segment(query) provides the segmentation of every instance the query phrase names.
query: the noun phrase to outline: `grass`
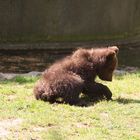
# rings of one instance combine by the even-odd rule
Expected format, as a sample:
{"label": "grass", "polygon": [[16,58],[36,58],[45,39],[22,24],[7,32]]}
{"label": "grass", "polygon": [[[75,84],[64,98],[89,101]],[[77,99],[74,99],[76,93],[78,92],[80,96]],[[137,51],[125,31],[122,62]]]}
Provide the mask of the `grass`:
{"label": "grass", "polygon": [[5,140],[12,140],[16,139],[21,140],[70,140],[140,140],[140,72],[135,72],[137,73],[128,74],[121,76],[115,76],[113,82],[103,82],[99,79],[97,80],[105,84],[110,88],[113,93],[113,101],[102,101],[95,104],[91,103],[89,106],[85,107],[76,106],[72,106],[65,104],[50,104],[47,102],[39,101],[35,100],[32,91],[34,83],[39,79],[35,77],[18,77],[13,80],[0,82],[0,139]]}

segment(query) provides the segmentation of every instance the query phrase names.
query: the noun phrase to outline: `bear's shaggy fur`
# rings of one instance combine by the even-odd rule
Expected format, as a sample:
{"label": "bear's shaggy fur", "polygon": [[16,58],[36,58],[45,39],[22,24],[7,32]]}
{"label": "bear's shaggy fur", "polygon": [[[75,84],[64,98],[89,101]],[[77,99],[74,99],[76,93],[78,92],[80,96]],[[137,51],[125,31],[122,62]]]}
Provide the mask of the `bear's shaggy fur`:
{"label": "bear's shaggy fur", "polygon": [[117,54],[119,49],[115,46],[111,46],[113,47],[102,48],[90,49],[79,49],[76,51],[71,55],[55,63],[51,66],[43,73],[42,77],[37,83],[34,88],[34,94],[36,98],[36,99],[40,99],[46,101],[48,101],[52,103],[55,102],[57,98],[63,98],[63,99],[65,103],[74,104],[78,103],[79,99],[79,94],[82,93],[88,96],[93,100],[104,99],[110,100],[112,96],[112,94],[108,87],[99,83],[96,83],[95,80],[96,76],[99,76],[100,79],[108,81],[112,81],[112,76],[115,69],[117,65]]}

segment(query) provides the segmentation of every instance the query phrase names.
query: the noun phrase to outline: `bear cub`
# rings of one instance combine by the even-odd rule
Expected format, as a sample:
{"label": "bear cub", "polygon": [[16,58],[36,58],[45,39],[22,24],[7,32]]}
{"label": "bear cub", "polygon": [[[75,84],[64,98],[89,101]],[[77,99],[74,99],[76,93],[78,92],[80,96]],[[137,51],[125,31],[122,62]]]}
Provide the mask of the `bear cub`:
{"label": "bear cub", "polygon": [[112,47],[100,48],[84,49],[82,48],[75,51],[72,55],[68,56],[63,59],[58,61],[51,65],[48,69],[44,71],[41,78],[36,84],[34,88],[34,94],[37,100],[39,99],[44,101],[48,101],[51,103],[55,103],[58,98],[62,98],[63,102],[71,104],[71,105],[76,104],[79,102],[79,97],[80,93],[84,94],[94,101],[99,100],[105,99],[107,100],[111,100],[112,96],[112,94],[108,87],[100,83],[95,82],[96,75],[97,76],[102,80],[108,81],[112,81],[113,72],[115,69],[118,63],[117,55],[119,50],[117,46],[110,46]]}

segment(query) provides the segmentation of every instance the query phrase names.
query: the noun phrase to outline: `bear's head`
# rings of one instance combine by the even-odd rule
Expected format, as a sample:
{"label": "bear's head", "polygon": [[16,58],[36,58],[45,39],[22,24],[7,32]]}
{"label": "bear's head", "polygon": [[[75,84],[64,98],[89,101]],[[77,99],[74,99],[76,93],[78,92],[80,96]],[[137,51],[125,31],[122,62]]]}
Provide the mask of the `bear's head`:
{"label": "bear's head", "polygon": [[119,50],[118,47],[114,46],[111,47],[100,49],[95,50],[94,55],[95,56],[97,56],[93,58],[95,58],[96,66],[96,73],[102,81],[103,80],[108,81],[112,81],[112,79],[113,73],[118,64],[118,62],[117,55]]}

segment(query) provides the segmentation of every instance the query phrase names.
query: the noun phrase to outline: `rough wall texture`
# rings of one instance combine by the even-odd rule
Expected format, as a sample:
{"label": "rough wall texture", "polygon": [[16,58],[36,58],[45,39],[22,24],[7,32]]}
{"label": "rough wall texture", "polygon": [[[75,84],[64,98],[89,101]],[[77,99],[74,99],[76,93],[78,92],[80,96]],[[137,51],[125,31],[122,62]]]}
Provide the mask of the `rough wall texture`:
{"label": "rough wall texture", "polygon": [[[78,45],[70,44],[74,41],[79,42],[84,41],[88,41],[103,43],[104,41],[110,44],[113,41],[117,42],[117,44],[121,44],[123,41],[129,44],[135,44],[140,45],[140,0],[0,0],[0,67],[0,72],[27,72],[35,70],[39,70],[40,71],[44,70],[49,63],[71,52],[74,47],[78,47],[82,45]],[[137,49],[138,51],[130,49],[129,53],[127,55],[123,55],[123,59],[120,59],[127,65],[129,61],[126,59],[129,54],[129,58],[133,58],[134,61],[138,60],[136,65],[139,64],[139,55],[140,49]],[[42,42],[47,43],[47,45],[41,46]],[[61,44],[56,45],[55,42],[59,42]],[[68,44],[62,44],[66,42],[72,42]],[[51,42],[55,44],[49,44],[48,42]],[[137,59],[133,56],[138,56]],[[83,44],[85,48],[86,45]],[[59,49],[62,47],[64,49]],[[34,44],[30,45],[27,44]]]}
{"label": "rough wall texture", "polygon": [[15,51],[7,50],[1,50],[0,53],[0,61],[1,59],[0,66],[0,72],[8,73],[12,72],[17,73],[24,73],[32,71],[44,71],[47,66],[51,64],[55,60],[63,57],[67,54],[71,52],[66,50],[61,51],[61,53],[58,53],[57,50],[52,50],[54,51],[48,50],[27,50],[13,50]]}
{"label": "rough wall texture", "polygon": [[140,33],[140,0],[0,0],[0,42],[6,42],[10,41],[14,42],[16,41],[20,42],[24,41],[25,42],[54,41],[85,41],[89,40],[126,39],[129,37],[136,40]]}
{"label": "rough wall texture", "polygon": [[[70,44],[75,47],[71,49],[70,45],[62,44],[61,43],[62,47],[60,50],[59,45],[55,44],[54,43],[55,49],[51,47],[53,45],[47,46],[43,46],[39,47],[42,49],[37,48],[38,45],[26,47],[22,48],[22,46],[17,46],[22,49],[14,49],[16,48],[12,46],[12,48],[10,49],[8,48],[7,50],[6,46],[2,46],[6,48],[4,50],[4,48],[0,50],[0,72],[4,72],[5,73],[10,72],[19,73],[23,73],[33,71],[43,71],[53,62],[70,54],[75,48],[80,46],[83,47],[98,47],[91,44],[86,44],[82,43],[82,45],[80,44],[76,44],[78,45]],[[126,66],[132,66],[140,68],[140,61],[139,57],[140,53],[140,47],[138,46],[134,46],[134,47],[126,45],[127,46],[124,45],[118,48],[120,48],[118,59],[119,57],[119,67]],[[35,46],[35,50],[34,48]]]}

